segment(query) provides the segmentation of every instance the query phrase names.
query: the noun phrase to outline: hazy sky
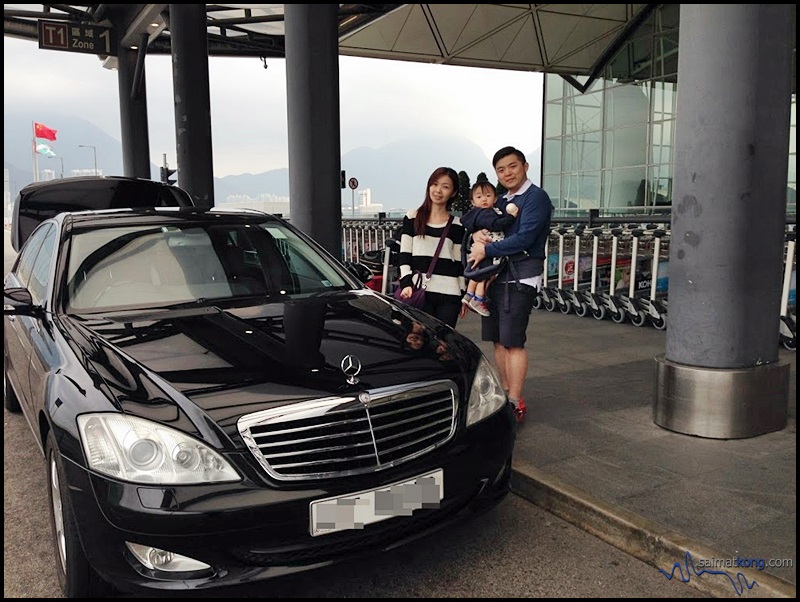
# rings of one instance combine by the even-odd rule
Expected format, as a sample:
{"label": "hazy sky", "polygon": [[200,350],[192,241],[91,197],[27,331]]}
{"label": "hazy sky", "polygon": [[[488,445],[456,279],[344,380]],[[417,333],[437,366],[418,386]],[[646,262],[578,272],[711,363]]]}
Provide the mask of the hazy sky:
{"label": "hazy sky", "polygon": [[[448,66],[341,56],[340,63],[341,153],[361,147],[379,147],[406,138],[435,135],[465,136],[481,147],[489,158],[500,147],[509,144],[525,149],[537,148],[541,142],[542,75],[538,73]],[[209,69],[214,172],[216,177],[288,167],[285,62],[281,59],[267,60],[267,70],[259,58],[210,58]],[[105,69],[95,55],[38,49],[37,42],[4,37],[4,111],[27,113],[34,122],[40,109],[78,115],[119,139],[120,133],[117,72]],[[164,152],[170,165],[176,165],[171,60],[169,56],[148,56],[146,62],[149,132],[152,163],[161,165]],[[45,123],[56,130],[59,124]]]}

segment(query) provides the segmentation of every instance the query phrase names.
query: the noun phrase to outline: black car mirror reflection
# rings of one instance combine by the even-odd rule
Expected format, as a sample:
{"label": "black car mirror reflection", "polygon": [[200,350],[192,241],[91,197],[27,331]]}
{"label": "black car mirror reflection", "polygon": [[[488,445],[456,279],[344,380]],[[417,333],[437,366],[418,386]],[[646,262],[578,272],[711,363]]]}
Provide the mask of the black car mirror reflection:
{"label": "black car mirror reflection", "polygon": [[38,306],[35,306],[30,292],[27,288],[21,287],[10,287],[4,289],[4,315],[34,315]]}
{"label": "black car mirror reflection", "polygon": [[345,265],[349,272],[355,276],[360,281],[365,283],[373,278],[372,270],[367,266],[359,262],[347,261]]}

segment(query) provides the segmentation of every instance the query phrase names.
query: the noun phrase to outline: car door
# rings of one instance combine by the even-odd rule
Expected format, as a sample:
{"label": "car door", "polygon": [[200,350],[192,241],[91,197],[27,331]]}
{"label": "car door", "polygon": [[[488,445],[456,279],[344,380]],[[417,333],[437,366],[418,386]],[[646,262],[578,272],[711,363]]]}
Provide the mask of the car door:
{"label": "car door", "polygon": [[[37,408],[42,402],[49,373],[58,360],[52,329],[52,321],[48,313],[42,312],[34,316],[24,316],[27,327],[27,335],[30,346],[27,398],[30,408]],[[34,263],[28,285],[33,302],[47,311],[53,310],[48,298],[52,276],[57,241],[56,228],[52,226],[46,234]]]}
{"label": "car door", "polygon": [[[31,330],[35,329],[38,319],[22,315],[4,315],[4,345],[6,374],[23,407],[29,407],[30,392],[29,379],[32,351]],[[34,232],[22,249],[15,266],[7,276],[5,282],[5,287],[29,287],[37,258],[44,242],[49,239],[55,241],[54,226],[51,224],[44,224]]]}

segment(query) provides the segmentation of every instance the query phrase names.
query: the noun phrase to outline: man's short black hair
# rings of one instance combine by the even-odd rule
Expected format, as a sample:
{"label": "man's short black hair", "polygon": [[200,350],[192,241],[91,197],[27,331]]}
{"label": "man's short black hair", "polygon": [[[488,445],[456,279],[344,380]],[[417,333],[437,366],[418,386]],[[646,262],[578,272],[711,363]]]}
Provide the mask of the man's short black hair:
{"label": "man's short black hair", "polygon": [[508,146],[502,148],[495,153],[493,157],[492,163],[493,167],[496,167],[496,164],[502,159],[510,155],[514,154],[523,164],[527,162],[524,153],[512,146]]}

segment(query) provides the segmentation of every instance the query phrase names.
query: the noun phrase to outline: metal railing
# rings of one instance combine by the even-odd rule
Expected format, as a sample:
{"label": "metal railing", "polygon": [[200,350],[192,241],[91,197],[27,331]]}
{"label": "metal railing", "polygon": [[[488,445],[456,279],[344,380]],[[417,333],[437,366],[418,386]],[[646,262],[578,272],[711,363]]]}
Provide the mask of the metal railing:
{"label": "metal railing", "polygon": [[[627,269],[629,282],[621,300],[628,306],[626,318],[638,326],[649,322],[659,328],[665,328],[668,290],[668,270],[671,219],[669,215],[627,215],[601,216],[592,210],[589,215],[571,217],[557,216],[553,218],[545,253],[545,288],[539,297],[546,297],[548,288],[557,295],[558,303],[540,305],[551,311],[559,306],[563,313],[576,313],[601,319],[607,315],[619,323],[626,320],[622,305],[616,307],[613,297],[619,295],[618,282]],[[342,219],[342,254],[345,261],[359,261],[368,252],[372,264],[378,256],[382,266],[382,292],[391,294],[388,278],[391,255],[386,243],[387,239],[395,237],[403,219],[380,217],[376,219]],[[795,256],[796,214],[786,215],[786,232],[781,320],[781,343],[788,349],[794,349],[796,344],[795,309]],[[592,303],[592,297],[576,293],[582,289],[588,289],[592,295],[605,291],[608,312]],[[573,298],[571,304],[564,301],[566,292]]]}

